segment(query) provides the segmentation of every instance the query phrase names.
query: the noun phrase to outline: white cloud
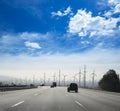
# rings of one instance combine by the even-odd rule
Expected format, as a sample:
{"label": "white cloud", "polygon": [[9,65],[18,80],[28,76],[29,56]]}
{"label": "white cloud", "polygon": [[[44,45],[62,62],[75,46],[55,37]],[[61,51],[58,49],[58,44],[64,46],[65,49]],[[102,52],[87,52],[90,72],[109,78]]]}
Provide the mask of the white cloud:
{"label": "white cloud", "polygon": [[62,16],[60,17],[65,16],[72,13],[70,5],[68,8],[67,6],[67,9],[62,12],[60,11],[50,13],[53,15],[51,16]]}
{"label": "white cloud", "polygon": [[106,19],[105,17],[97,16],[92,16],[92,12],[86,12],[86,10],[78,10],[76,14],[72,17],[70,19],[68,28],[68,32],[69,32],[73,34],[78,34],[78,35],[83,37],[84,36],[90,35],[91,37],[94,36],[110,36],[114,34],[115,32],[116,25],[119,20],[119,18],[112,18]]}
{"label": "white cloud", "polygon": [[41,49],[40,45],[38,43],[34,42],[32,42],[27,41],[25,42],[25,46],[26,46],[30,48],[37,49]]}

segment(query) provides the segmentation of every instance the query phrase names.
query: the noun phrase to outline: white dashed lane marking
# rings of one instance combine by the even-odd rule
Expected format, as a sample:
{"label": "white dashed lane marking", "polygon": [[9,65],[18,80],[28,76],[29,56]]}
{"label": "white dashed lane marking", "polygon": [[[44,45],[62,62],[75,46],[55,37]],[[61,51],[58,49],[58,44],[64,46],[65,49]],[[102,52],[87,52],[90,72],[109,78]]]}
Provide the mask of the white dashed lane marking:
{"label": "white dashed lane marking", "polygon": [[83,109],[87,111],[87,110],[84,106],[84,104],[83,106],[80,102],[76,101],[74,102],[83,108]]}
{"label": "white dashed lane marking", "polygon": [[24,101],[20,101],[22,102],[19,102],[13,105],[12,107],[15,107],[23,103],[24,103]]}
{"label": "white dashed lane marking", "polygon": [[65,95],[68,96],[68,94]]}
{"label": "white dashed lane marking", "polygon": [[82,107],[84,107],[80,102],[76,101],[74,102],[76,103]]}
{"label": "white dashed lane marking", "polygon": [[34,94],[34,96],[37,96],[39,94]]}

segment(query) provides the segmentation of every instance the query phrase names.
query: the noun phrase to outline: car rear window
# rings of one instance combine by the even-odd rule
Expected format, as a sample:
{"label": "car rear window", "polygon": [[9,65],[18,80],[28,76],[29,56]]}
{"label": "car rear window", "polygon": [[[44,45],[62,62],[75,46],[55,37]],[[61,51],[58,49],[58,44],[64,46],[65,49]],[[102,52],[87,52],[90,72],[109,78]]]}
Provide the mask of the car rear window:
{"label": "car rear window", "polygon": [[70,87],[77,87],[77,84],[70,84]]}

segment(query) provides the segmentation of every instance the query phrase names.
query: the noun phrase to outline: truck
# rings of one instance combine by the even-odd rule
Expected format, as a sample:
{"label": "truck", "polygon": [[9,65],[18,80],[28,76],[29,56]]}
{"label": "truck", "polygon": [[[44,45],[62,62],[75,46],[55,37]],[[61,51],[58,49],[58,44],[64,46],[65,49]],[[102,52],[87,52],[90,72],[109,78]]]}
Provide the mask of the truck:
{"label": "truck", "polygon": [[57,85],[56,81],[55,83],[54,81],[51,86],[51,88],[58,86]]}

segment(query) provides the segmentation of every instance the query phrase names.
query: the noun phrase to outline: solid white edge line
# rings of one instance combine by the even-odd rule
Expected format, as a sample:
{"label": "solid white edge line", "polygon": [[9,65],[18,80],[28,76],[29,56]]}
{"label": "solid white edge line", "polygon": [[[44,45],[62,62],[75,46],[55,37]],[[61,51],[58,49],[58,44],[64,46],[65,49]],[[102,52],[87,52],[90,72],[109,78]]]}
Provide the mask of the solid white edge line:
{"label": "solid white edge line", "polygon": [[23,103],[25,101],[20,101],[22,102],[19,102],[13,105],[12,107],[15,107]]}

